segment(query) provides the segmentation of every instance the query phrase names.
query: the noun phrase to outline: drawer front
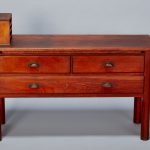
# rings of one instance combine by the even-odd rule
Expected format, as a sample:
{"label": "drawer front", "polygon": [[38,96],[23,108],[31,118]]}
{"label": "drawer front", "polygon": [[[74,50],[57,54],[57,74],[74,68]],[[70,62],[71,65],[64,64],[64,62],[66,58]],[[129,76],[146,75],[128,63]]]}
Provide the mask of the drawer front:
{"label": "drawer front", "polygon": [[76,73],[94,73],[111,72],[135,72],[133,73],[139,72],[143,72],[144,64],[144,56],[74,56],[73,59],[73,72]]}
{"label": "drawer front", "polygon": [[97,93],[106,94],[114,94],[114,93],[118,94],[131,93],[131,94],[138,93],[143,93],[143,77],[141,76],[88,76],[47,76],[49,75],[39,76],[36,75],[32,76],[14,76],[6,75],[4,76],[0,76],[0,93],[13,93],[18,94],[16,93],[34,94],[43,93],[41,94],[48,93],[54,93],[52,94],[59,93],[63,93],[68,94],[70,93],[75,94],[79,93],[82,94],[86,93],[91,94]]}
{"label": "drawer front", "polygon": [[70,57],[68,56],[1,56],[0,59],[0,73],[69,73],[70,71]]}

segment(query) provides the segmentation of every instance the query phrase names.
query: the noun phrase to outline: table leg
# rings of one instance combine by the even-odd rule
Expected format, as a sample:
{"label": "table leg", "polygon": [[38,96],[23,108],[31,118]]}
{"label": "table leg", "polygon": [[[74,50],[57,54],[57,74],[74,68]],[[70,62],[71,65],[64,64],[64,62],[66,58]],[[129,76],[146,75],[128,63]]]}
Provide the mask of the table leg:
{"label": "table leg", "polygon": [[0,98],[0,119],[2,124],[5,124],[5,99],[4,98]]}
{"label": "table leg", "polygon": [[134,118],[133,119],[134,123],[138,124],[141,123],[141,106],[142,102],[140,97],[135,97],[134,102]]}
{"label": "table leg", "polygon": [[144,99],[143,98],[142,105],[142,110],[141,125],[141,139],[144,140],[148,140],[149,138],[149,101],[148,103],[149,99],[148,97]]}
{"label": "table leg", "polygon": [[150,101],[150,66],[149,68],[150,64],[150,52],[146,52],[145,55],[145,65],[144,80],[144,94],[142,102],[142,111],[141,115],[142,113],[141,118],[141,139],[144,140],[148,140],[149,138],[149,111],[150,107],[149,109]]}
{"label": "table leg", "polygon": [[0,122],[0,142],[2,139],[2,127]]}

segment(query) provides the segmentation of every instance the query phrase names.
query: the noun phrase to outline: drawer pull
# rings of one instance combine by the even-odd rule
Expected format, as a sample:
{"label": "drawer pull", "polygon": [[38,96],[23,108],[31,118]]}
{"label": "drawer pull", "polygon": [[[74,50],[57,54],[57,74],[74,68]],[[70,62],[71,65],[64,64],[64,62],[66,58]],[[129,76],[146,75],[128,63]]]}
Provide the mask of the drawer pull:
{"label": "drawer pull", "polygon": [[33,63],[29,63],[28,66],[31,68],[36,68],[40,67],[39,63],[35,62],[31,62]]}
{"label": "drawer pull", "polygon": [[30,85],[29,83],[29,88],[32,89],[36,89],[40,88],[40,85],[36,83],[31,83]]}
{"label": "drawer pull", "polygon": [[112,88],[113,86],[113,84],[109,82],[106,82],[102,84],[102,87],[107,88]]}
{"label": "drawer pull", "polygon": [[105,62],[104,65],[105,67],[110,68],[114,66],[115,65],[111,62]]}

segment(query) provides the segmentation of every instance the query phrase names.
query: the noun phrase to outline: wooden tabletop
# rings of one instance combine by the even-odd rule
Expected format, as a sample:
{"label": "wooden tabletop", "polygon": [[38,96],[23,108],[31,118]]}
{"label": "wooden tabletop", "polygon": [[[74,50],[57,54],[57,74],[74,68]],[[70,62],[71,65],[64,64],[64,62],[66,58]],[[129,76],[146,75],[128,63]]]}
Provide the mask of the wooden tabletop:
{"label": "wooden tabletop", "polygon": [[99,52],[120,51],[145,51],[150,50],[150,36],[146,35],[13,35],[12,37],[12,41],[11,46],[0,46],[0,51],[5,52],[10,52],[14,51],[18,52],[35,51],[35,50],[40,52],[55,52],[60,53],[58,52],[71,53],[78,53],[95,52]]}
{"label": "wooden tabletop", "polygon": [[0,20],[3,21],[7,21],[11,19],[12,18],[12,14],[10,13],[0,13]]}

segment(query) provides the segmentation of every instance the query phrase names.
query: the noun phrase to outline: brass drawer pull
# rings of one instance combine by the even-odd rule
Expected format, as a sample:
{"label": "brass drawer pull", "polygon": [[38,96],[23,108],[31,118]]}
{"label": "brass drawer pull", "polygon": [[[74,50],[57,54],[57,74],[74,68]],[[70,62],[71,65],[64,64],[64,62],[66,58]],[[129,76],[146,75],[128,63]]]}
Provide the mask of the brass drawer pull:
{"label": "brass drawer pull", "polygon": [[35,62],[32,62],[27,65],[31,68],[39,68],[40,67],[39,63]]}
{"label": "brass drawer pull", "polygon": [[105,67],[110,68],[114,66],[113,62],[105,62],[104,65]]}
{"label": "brass drawer pull", "polygon": [[102,84],[102,87],[107,88],[112,88],[113,86],[114,85],[110,82],[106,82]]}
{"label": "brass drawer pull", "polygon": [[40,88],[40,85],[37,83],[31,83],[30,85],[29,83],[29,88],[32,89],[36,89]]}

